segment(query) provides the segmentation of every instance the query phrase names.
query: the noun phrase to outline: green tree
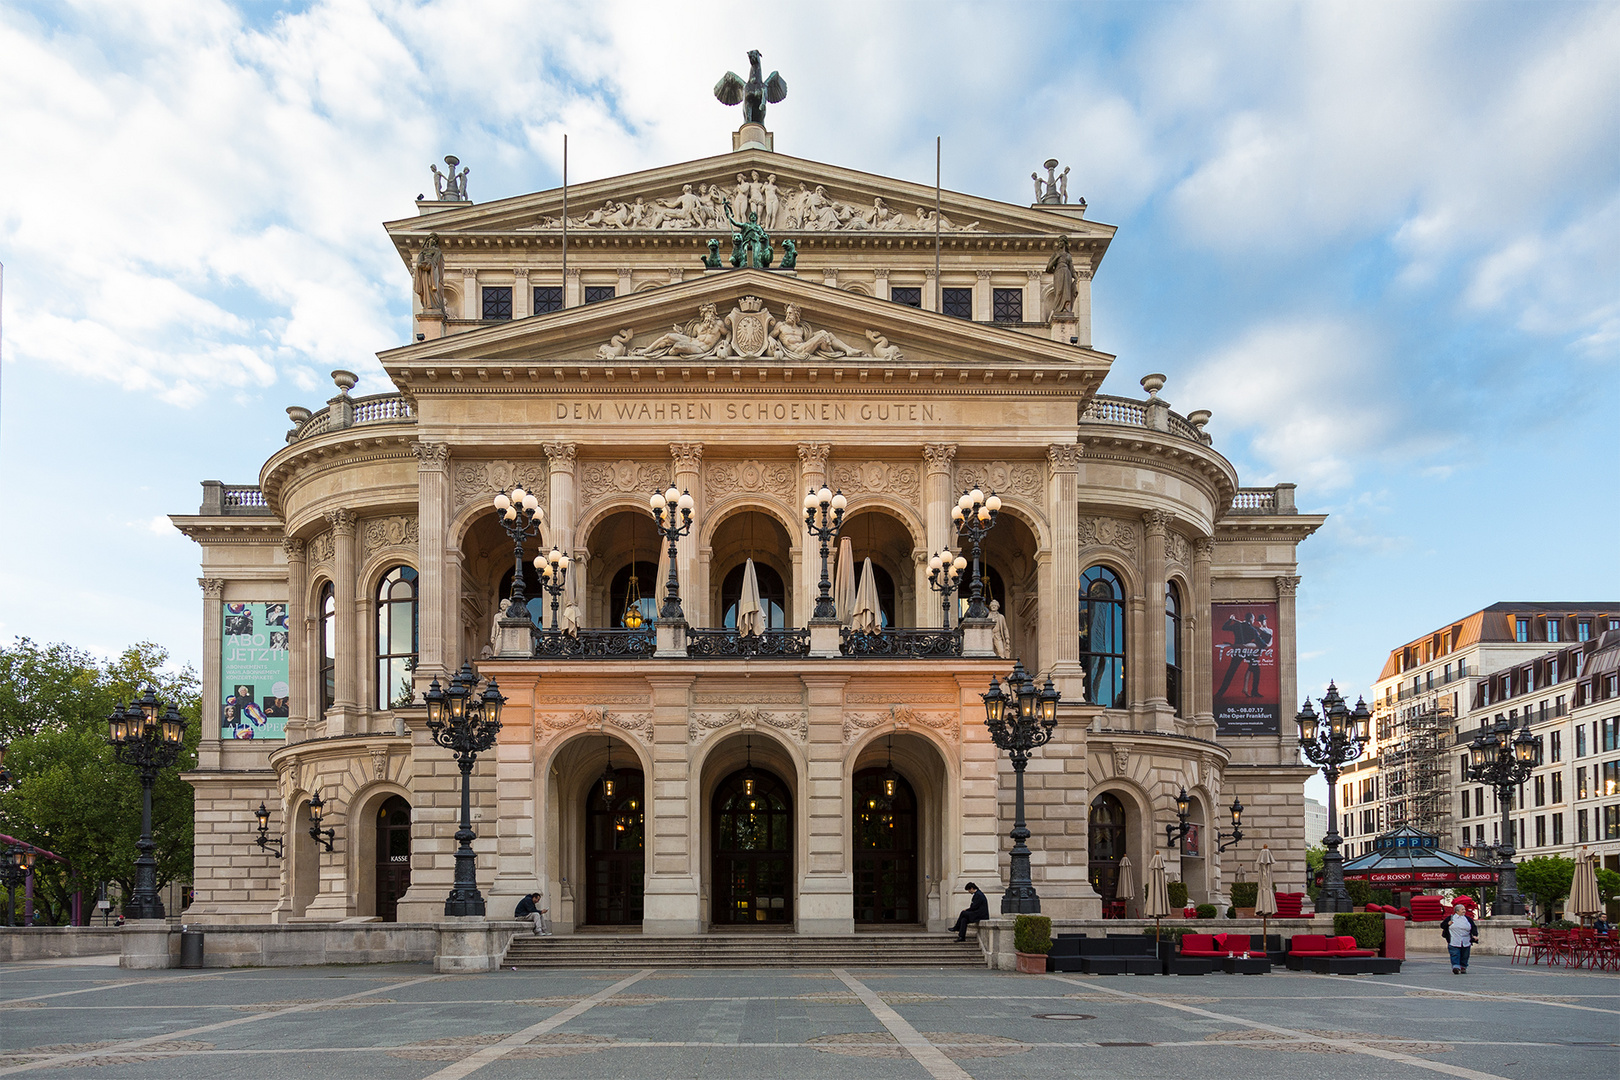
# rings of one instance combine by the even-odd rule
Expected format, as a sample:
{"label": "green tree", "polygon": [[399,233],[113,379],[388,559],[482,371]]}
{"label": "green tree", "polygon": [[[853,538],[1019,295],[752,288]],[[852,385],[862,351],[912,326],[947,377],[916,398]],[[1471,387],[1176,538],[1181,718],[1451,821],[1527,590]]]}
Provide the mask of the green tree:
{"label": "green tree", "polygon": [[1606,902],[1620,897],[1620,872],[1601,868],[1596,868],[1596,877],[1599,890],[1600,898]]}
{"label": "green tree", "polygon": [[1557,901],[1567,896],[1571,889],[1575,865],[1573,860],[1557,856],[1543,856],[1522,861],[1517,864],[1516,878],[1520,892],[1527,897],[1533,897],[1544,913],[1550,913]]}
{"label": "green tree", "polygon": [[168,652],[151,642],[134,645],[114,660],[105,662],[64,644],[42,645],[21,637],[9,647],[0,647],[0,742],[9,744],[5,765],[15,778],[12,788],[0,794],[0,831],[64,857],[65,863],[40,858],[34,867],[36,922],[58,924],[68,922],[72,893],[78,889],[89,901],[102,881],[118,882],[127,897],[132,888],[141,806],[140,778],[132,766],[119,764],[106,740],[106,719],[116,703],[130,701],[148,684],[163,700],[174,703],[189,723],[179,765],[159,774],[153,793],[153,825],[159,885],[191,879],[193,790],[177,774],[196,765],[196,747],[200,737],[198,680],[193,670],[167,671]]}

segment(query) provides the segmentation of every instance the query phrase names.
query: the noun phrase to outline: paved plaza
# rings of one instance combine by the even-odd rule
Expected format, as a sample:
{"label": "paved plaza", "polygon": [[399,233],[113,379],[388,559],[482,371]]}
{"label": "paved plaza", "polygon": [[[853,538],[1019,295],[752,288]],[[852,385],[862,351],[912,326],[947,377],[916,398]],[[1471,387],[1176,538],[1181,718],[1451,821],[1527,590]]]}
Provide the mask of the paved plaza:
{"label": "paved plaza", "polygon": [[795,1077],[973,1078],[1098,1076],[1250,1080],[1331,1073],[1334,1078],[1456,1076],[1561,1079],[1620,1076],[1620,976],[1509,965],[1505,958],[1479,957],[1463,979],[1439,959],[1413,959],[1397,977],[1336,977],[1278,972],[1268,976],[1139,977],[1023,976],[989,971],[912,969],[636,970],[507,970],[485,975],[436,975],[423,965],[134,972],[85,961],[0,965],[0,1076],[50,1069],[50,1077],[225,1078],[457,1080],[463,1078]]}

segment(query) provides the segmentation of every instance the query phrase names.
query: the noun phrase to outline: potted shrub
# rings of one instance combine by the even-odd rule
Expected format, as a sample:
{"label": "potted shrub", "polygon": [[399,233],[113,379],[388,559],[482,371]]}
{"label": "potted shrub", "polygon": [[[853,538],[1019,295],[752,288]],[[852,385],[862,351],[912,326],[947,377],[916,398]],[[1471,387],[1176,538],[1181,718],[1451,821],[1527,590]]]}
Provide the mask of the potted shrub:
{"label": "potted shrub", "polygon": [[1022,973],[1043,974],[1047,969],[1047,954],[1052,950],[1051,921],[1050,917],[1039,915],[1020,915],[1015,918],[1014,931],[1014,941],[1017,958],[1017,970]]}
{"label": "potted shrub", "polygon": [[1172,910],[1182,910],[1184,917],[1192,917],[1188,912],[1188,889],[1184,882],[1178,880],[1167,882],[1168,899]]}
{"label": "potted shrub", "polygon": [[1350,878],[1345,881],[1346,890],[1356,911],[1364,912],[1367,904],[1372,902],[1372,889],[1368,882],[1362,879]]}
{"label": "potted shrub", "polygon": [[1218,913],[1217,907],[1213,904],[1206,903],[1197,905],[1194,909],[1195,917],[1199,919],[1215,919]]}
{"label": "potted shrub", "polygon": [[1254,918],[1258,892],[1258,882],[1235,882],[1231,888],[1231,902],[1238,918]]}

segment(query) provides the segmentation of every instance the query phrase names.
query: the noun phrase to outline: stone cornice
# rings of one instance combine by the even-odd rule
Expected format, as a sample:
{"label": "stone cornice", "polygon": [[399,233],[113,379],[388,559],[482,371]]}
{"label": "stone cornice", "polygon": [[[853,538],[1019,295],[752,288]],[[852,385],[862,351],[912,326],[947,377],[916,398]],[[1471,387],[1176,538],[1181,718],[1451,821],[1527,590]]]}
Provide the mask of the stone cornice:
{"label": "stone cornice", "polygon": [[287,486],[294,478],[316,476],[333,467],[346,467],[384,460],[398,460],[412,463],[413,474],[420,466],[417,431],[412,427],[391,432],[368,428],[350,429],[311,437],[286,445],[267,460],[260,472],[260,486],[267,503],[278,516],[286,516],[283,501]]}
{"label": "stone cornice", "polygon": [[1153,429],[1092,428],[1081,424],[1077,444],[1082,447],[1082,461],[1101,460],[1127,463],[1196,478],[1215,505],[1217,519],[1228,510],[1237,491],[1238,479],[1235,468],[1222,456],[1206,445]]}
{"label": "stone cornice", "polygon": [[1216,524],[1216,539],[1220,542],[1262,542],[1274,540],[1286,540],[1297,543],[1309,537],[1325,523],[1327,515],[1292,514],[1276,516],[1243,515],[1220,518]]}
{"label": "stone cornice", "polygon": [[217,544],[276,544],[282,540],[284,532],[283,523],[272,518],[208,517],[193,515],[170,515],[170,520],[182,534],[198,543]]}

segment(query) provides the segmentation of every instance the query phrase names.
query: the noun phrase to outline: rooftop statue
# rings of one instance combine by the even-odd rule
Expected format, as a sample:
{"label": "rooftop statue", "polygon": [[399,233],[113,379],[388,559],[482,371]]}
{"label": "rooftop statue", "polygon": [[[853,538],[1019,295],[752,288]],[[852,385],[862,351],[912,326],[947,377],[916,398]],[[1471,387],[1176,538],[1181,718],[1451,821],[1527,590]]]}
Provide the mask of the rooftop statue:
{"label": "rooftop statue", "polygon": [[729,261],[733,267],[769,268],[774,258],[774,250],[765,229],[759,224],[758,213],[751,211],[747,213],[747,221],[739,221],[731,217],[730,204],[726,201],[727,220],[737,230],[732,233],[733,251]]}
{"label": "rooftop statue", "polygon": [[767,79],[761,76],[761,52],[751,49],[747,54],[750,61],[750,73],[746,82],[733,72],[728,71],[714,87],[714,96],[727,106],[744,104],[744,123],[764,124],[767,103],[778,103],[785,99],[787,92],[786,81],[774,70]]}
{"label": "rooftop statue", "polygon": [[436,163],[429,166],[434,177],[435,197],[437,201],[469,201],[467,193],[467,177],[469,169],[463,166],[458,174],[457,167],[460,163],[458,158],[453,155],[447,155],[444,160],[449,169],[448,174],[441,174]]}

